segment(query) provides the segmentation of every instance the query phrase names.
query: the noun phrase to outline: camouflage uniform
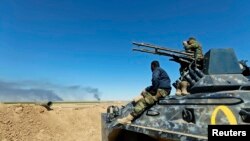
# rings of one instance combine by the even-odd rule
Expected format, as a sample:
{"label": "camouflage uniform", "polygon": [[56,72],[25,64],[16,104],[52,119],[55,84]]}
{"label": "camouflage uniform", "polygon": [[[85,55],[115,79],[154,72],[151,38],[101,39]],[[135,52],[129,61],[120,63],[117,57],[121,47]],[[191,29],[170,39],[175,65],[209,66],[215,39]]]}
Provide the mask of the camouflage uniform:
{"label": "camouflage uniform", "polygon": [[[191,37],[190,37],[188,41],[184,41],[183,44],[186,52],[189,53],[194,53],[195,63],[195,64],[199,64],[198,67],[198,68],[202,69],[203,67],[203,62],[202,64],[203,57],[202,48],[200,44],[200,43],[197,42],[195,38]],[[177,83],[176,88],[176,95],[185,95],[190,94],[187,91],[189,84],[186,80],[182,79],[181,79],[179,83]],[[181,77],[182,76],[183,76],[185,71],[189,70],[188,69],[189,64],[182,64],[180,69],[179,69]]]}
{"label": "camouflage uniform", "polygon": [[152,91],[151,93],[146,91],[142,93],[143,97],[143,98],[139,100],[136,104],[132,113],[130,114],[134,117],[137,117],[138,116],[148,107],[152,106],[155,102],[159,100],[159,98],[164,97],[168,95],[169,95],[170,91],[169,90],[161,89],[157,89],[157,93],[156,94],[152,94]]}

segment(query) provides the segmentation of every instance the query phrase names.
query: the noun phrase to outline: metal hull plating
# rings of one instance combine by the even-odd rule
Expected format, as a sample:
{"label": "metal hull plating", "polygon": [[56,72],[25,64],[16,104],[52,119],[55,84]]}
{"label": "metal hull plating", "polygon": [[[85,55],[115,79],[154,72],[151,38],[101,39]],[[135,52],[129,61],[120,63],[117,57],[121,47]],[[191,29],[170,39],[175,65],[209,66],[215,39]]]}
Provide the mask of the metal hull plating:
{"label": "metal hull plating", "polygon": [[107,122],[107,113],[102,115],[102,141],[120,141],[125,140],[127,136],[132,141],[146,140],[150,141],[171,140],[207,140],[207,131],[208,125],[213,124],[250,124],[247,120],[247,115],[240,115],[241,111],[249,112],[250,106],[250,90],[235,90],[233,91],[225,91],[213,93],[199,93],[183,97],[179,97],[173,96],[162,99],[150,108],[146,110],[143,114],[132,122],[132,124],[125,125],[121,125],[117,124],[116,120],[129,114],[133,110],[133,105],[129,103],[121,109],[120,114],[112,119],[111,121]]}

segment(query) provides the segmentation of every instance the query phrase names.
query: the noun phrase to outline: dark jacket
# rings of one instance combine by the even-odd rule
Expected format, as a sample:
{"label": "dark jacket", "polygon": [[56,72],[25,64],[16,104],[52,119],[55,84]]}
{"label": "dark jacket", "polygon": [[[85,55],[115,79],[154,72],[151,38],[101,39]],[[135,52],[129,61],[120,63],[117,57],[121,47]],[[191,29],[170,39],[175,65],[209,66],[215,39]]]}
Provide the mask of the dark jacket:
{"label": "dark jacket", "polygon": [[162,89],[166,89],[170,90],[171,88],[171,81],[167,73],[166,72],[166,71],[159,67],[158,67],[153,71],[152,76],[152,85],[146,88],[146,91],[151,92],[151,91],[155,92],[158,91],[156,90],[160,88]]}

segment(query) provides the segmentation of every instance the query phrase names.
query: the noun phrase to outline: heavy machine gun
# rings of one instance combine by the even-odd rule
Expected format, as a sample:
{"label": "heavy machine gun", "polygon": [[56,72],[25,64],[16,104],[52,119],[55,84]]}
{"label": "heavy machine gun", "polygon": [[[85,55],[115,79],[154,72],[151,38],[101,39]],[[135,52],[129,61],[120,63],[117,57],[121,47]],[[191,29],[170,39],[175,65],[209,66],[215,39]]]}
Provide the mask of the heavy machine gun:
{"label": "heavy machine gun", "polygon": [[160,55],[171,57],[173,57],[169,60],[182,64],[191,64],[194,60],[195,62],[194,54],[176,50],[163,47],[147,43],[141,43],[133,42],[132,44],[137,46],[137,48],[133,48],[133,51],[145,52],[148,53]]}
{"label": "heavy machine gun", "polygon": [[185,52],[167,48],[151,44],[147,43],[141,43],[133,42],[132,44],[137,46],[137,48],[133,48],[133,51],[145,52],[148,53],[166,56],[171,57],[170,60],[176,62],[180,64],[180,71],[182,68],[183,73],[179,79],[174,83],[173,84],[174,87],[176,87],[177,83],[183,79],[186,79],[191,85],[192,86],[204,76],[203,72],[201,71],[203,64],[202,60],[201,62],[200,60],[198,64],[197,61],[195,58],[194,52],[192,53]]}

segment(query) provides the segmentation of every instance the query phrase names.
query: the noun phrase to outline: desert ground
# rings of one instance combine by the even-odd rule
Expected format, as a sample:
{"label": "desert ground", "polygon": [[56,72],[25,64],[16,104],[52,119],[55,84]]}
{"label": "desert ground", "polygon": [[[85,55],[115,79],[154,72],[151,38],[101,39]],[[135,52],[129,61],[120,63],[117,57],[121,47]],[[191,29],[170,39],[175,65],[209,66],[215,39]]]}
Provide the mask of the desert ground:
{"label": "desert ground", "polygon": [[119,106],[124,104],[124,102],[116,102],[114,103],[77,103],[57,104],[53,104],[50,111],[43,107],[35,104],[0,104],[0,141],[63,141],[101,141],[101,113],[106,111],[106,108],[111,105],[117,105]]}

